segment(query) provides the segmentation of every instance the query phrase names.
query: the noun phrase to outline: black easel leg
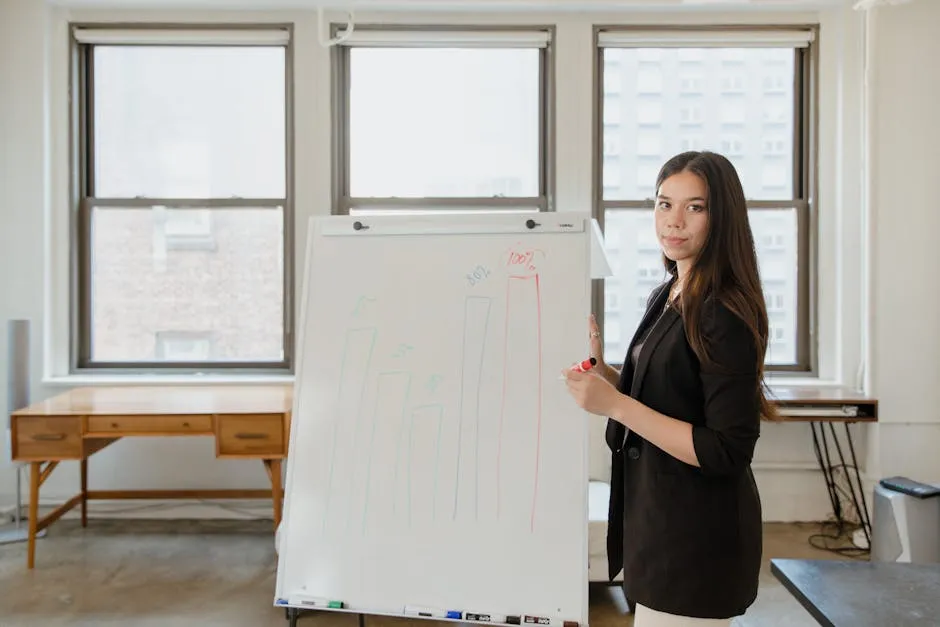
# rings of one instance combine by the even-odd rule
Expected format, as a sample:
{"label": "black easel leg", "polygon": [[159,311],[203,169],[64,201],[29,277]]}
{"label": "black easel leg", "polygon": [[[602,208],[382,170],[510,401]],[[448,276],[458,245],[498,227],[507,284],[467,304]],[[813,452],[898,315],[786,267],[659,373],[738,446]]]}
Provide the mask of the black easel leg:
{"label": "black easel leg", "polygon": [[358,617],[359,627],[365,627],[365,615],[363,614],[359,614]]}
{"label": "black easel leg", "polygon": [[296,627],[299,614],[299,610],[296,608],[288,608],[289,618],[289,627]]}

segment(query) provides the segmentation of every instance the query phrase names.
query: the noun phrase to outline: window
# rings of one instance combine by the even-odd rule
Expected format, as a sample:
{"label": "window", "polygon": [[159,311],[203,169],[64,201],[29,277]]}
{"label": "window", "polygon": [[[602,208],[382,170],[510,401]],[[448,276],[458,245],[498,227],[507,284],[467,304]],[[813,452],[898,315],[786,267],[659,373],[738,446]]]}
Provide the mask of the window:
{"label": "window", "polygon": [[[602,108],[611,106],[628,111],[635,106],[636,118],[625,116],[618,134],[637,137],[637,151],[625,151],[616,162],[599,160],[598,181],[620,181],[617,186],[606,186],[595,212],[606,233],[623,232],[617,239],[625,244],[609,254],[618,257],[622,271],[616,300],[606,299],[602,315],[623,326],[620,344],[604,341],[610,363],[620,363],[642,313],[630,304],[645,301],[651,289],[665,279],[659,246],[653,231],[653,202],[655,178],[663,162],[678,151],[707,148],[721,152],[734,163],[745,190],[750,220],[774,329],[767,361],[768,370],[805,372],[812,369],[811,342],[809,233],[813,151],[809,140],[814,106],[810,98],[814,31],[800,28],[736,29],[626,27],[599,31],[598,99]],[[628,85],[638,85],[639,77],[629,75],[642,65],[644,73],[663,76],[662,96],[629,92]],[[605,91],[603,78],[608,62],[621,67],[623,89],[614,95]],[[652,163],[653,146],[671,151]],[[673,95],[700,89],[701,95],[676,99]]]}
{"label": "window", "polygon": [[702,150],[704,146],[704,135],[685,135],[679,139],[679,151]]}
{"label": "window", "polygon": [[726,156],[730,158],[733,157],[739,157],[744,156],[745,153],[744,140],[740,138],[727,138],[721,140],[720,145],[721,152]]}
{"label": "window", "polygon": [[72,291],[74,310],[72,370],[121,369],[125,371],[291,371],[291,181],[289,75],[290,28],[242,26],[208,31],[151,27],[89,28],[72,28],[75,71],[76,154],[73,161],[79,269]]}
{"label": "window", "polygon": [[[340,84],[336,123],[338,130],[334,162],[337,166],[334,213],[353,214],[394,211],[409,213],[432,211],[547,211],[549,194],[547,135],[550,30],[475,30],[442,32],[403,29],[385,30],[358,24],[352,36],[333,48],[335,75]],[[613,123],[617,116],[608,112]]]}
{"label": "window", "polygon": [[614,131],[605,132],[604,145],[604,157],[619,157],[622,152],[621,143],[621,138],[618,132]]}
{"label": "window", "polygon": [[207,362],[212,358],[213,350],[213,333],[208,331],[200,332],[184,332],[162,331],[156,333],[156,347],[155,351],[157,358],[165,361],[188,362]]}
{"label": "window", "polygon": [[686,105],[679,108],[679,119],[682,124],[694,124],[696,125],[701,123],[703,119],[703,114],[701,106],[697,105]]}
{"label": "window", "polygon": [[652,65],[640,69],[637,74],[637,92],[641,94],[656,95],[661,94],[663,86],[663,78],[659,64]]}
{"label": "window", "polygon": [[680,77],[679,91],[684,94],[699,95],[704,92],[704,78],[698,74],[690,75],[688,74]]}

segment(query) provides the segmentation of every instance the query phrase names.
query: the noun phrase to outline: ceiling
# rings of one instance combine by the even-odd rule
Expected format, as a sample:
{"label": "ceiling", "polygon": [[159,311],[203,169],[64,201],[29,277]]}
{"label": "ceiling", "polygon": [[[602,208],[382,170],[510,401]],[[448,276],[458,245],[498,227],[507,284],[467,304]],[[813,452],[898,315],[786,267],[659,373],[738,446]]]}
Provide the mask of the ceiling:
{"label": "ceiling", "polygon": [[308,9],[312,8],[397,11],[418,10],[476,12],[481,11],[581,11],[655,10],[668,11],[750,10],[758,11],[805,10],[854,4],[854,0],[46,0],[49,4],[74,8],[145,9],[245,9],[251,10]]}

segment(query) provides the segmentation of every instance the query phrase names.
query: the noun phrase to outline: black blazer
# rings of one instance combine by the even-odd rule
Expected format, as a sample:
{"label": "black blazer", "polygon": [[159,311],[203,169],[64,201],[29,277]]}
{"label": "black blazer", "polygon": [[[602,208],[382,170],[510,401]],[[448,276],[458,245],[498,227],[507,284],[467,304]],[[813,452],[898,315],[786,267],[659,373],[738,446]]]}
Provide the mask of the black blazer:
{"label": "black blazer", "polygon": [[[610,418],[605,435],[613,456],[607,542],[610,579],[623,569],[625,595],[633,602],[667,613],[699,618],[726,618],[743,614],[756,598],[762,551],[762,515],[759,495],[750,466],[760,427],[757,348],[749,329],[739,318],[712,298],[703,306],[702,331],[711,340],[710,355],[716,366],[702,366],[688,343],[681,315],[671,307],[662,314],[672,280],[653,291],[645,314],[626,354],[618,389],[655,410],[693,425],[693,440],[700,468],[676,459]],[[650,325],[654,325],[643,345],[634,370],[630,356],[634,346]]]}

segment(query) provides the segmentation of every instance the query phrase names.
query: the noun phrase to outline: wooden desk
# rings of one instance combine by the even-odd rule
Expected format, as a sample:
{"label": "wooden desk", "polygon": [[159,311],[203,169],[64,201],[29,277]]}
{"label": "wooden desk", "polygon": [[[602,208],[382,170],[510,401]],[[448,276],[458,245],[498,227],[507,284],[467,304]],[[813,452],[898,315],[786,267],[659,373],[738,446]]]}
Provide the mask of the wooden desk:
{"label": "wooden desk", "polygon": [[771,559],[771,572],[815,619],[821,625],[828,627],[898,627],[934,625],[940,616],[940,564],[888,563],[830,560]]}
{"label": "wooden desk", "polygon": [[[87,526],[87,500],[92,499],[174,499],[271,498],[273,502],[274,529],[280,523],[283,495],[281,474],[282,460],[287,456],[292,402],[292,385],[285,384],[261,386],[97,387],[78,388],[14,412],[11,416],[12,434],[12,460],[30,463],[30,487],[27,567],[31,569],[35,563],[36,534],[80,504],[82,526]],[[174,437],[179,436],[214,437],[216,458],[261,460],[272,484],[270,490],[89,490],[87,484],[87,463],[90,456],[124,437]],[[80,492],[43,518],[38,517],[39,489],[59,463],[68,460],[80,461]]]}
{"label": "wooden desk", "polygon": [[[846,470],[852,502],[861,519],[861,526],[870,547],[871,541],[871,518],[861,478],[853,438],[848,425],[855,423],[873,423],[878,421],[878,401],[847,388],[783,388],[771,390],[784,422],[808,422],[811,428],[816,459],[823,474],[836,520],[841,528],[845,522],[834,476],[834,469],[841,468]],[[848,464],[836,433],[835,424],[843,425],[851,460]],[[840,464],[834,465],[829,450],[836,450]]]}

